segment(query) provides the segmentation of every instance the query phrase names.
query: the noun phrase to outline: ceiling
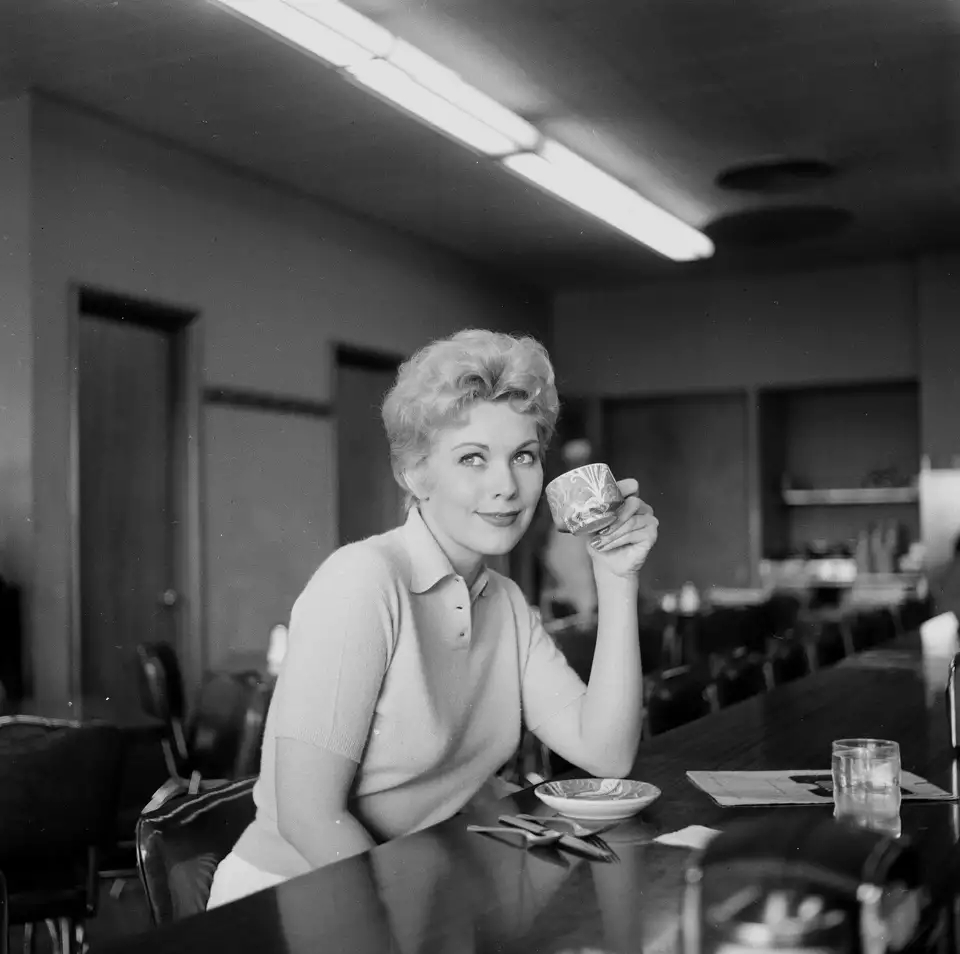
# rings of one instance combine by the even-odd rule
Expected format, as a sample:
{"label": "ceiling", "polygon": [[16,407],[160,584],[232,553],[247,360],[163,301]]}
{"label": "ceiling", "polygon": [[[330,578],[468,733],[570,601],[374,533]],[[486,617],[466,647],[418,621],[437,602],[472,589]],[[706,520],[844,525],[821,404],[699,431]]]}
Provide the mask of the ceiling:
{"label": "ceiling", "polygon": [[[680,265],[667,261],[415,122],[291,47],[283,45],[204,0],[0,0],[0,97],[38,89],[425,239],[547,289],[875,258],[960,243],[960,3],[946,0],[350,0],[352,5],[460,72],[469,80],[659,204],[701,229],[732,213],[771,206],[830,205],[852,212],[852,219],[834,236],[746,248],[721,240],[713,261]],[[837,175],[774,195],[724,190],[715,184],[716,175],[734,165],[780,156],[822,159],[837,166]]]}

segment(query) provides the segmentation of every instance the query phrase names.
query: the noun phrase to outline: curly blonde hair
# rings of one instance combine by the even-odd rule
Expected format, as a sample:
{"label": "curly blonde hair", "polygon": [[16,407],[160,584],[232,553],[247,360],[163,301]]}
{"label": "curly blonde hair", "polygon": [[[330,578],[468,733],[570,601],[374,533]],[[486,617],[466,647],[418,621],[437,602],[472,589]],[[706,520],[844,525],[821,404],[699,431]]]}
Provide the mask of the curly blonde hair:
{"label": "curly blonde hair", "polygon": [[469,329],[433,342],[420,350],[400,367],[395,384],[384,398],[382,416],[389,443],[394,476],[407,494],[407,506],[413,499],[403,473],[427,458],[437,433],[444,427],[459,421],[471,406],[479,402],[508,401],[515,410],[535,416],[542,456],[554,433],[560,408],[554,371],[545,347],[532,337],[518,337],[486,330]]}

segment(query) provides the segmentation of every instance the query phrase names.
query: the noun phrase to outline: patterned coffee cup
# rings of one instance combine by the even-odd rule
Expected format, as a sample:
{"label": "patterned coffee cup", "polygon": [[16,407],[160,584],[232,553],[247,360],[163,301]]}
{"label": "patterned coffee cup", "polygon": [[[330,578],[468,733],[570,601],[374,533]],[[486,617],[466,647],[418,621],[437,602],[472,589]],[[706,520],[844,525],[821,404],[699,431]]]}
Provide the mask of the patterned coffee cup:
{"label": "patterned coffee cup", "polygon": [[615,522],[617,513],[624,500],[612,472],[606,464],[594,463],[571,470],[555,478],[546,486],[546,495],[552,513],[570,533],[577,535],[596,533]]}

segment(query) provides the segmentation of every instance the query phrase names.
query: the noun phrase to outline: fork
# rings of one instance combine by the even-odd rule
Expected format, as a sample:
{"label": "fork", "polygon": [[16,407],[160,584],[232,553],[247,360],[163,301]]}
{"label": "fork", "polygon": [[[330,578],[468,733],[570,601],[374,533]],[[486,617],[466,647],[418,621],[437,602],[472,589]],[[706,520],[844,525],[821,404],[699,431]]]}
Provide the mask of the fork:
{"label": "fork", "polygon": [[558,831],[551,831],[540,834],[532,833],[520,828],[510,827],[485,826],[475,824],[471,824],[466,827],[468,831],[486,834],[492,834],[497,833],[521,836],[527,847],[535,847],[555,844],[563,837],[563,833]]}
{"label": "fork", "polygon": [[520,812],[517,817],[544,825],[557,824],[565,825],[569,828],[569,832],[576,837],[586,838],[598,836],[603,833],[610,830],[620,824],[619,820],[603,824],[596,827],[588,828],[569,818],[561,816],[552,816],[544,817]]}

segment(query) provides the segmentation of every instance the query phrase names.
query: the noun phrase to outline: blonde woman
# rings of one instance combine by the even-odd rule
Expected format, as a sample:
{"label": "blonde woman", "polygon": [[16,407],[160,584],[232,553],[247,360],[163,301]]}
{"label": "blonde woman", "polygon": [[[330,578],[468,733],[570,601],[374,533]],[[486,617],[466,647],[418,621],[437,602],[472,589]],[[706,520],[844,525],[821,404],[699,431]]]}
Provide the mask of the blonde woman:
{"label": "blonde woman", "polygon": [[534,340],[472,329],[430,344],[403,365],[382,409],[395,474],[410,504],[402,527],[340,548],[321,565],[293,607],[288,646],[266,722],[260,776],[254,789],[258,815],[214,874],[210,908],[452,817],[477,795],[517,748],[524,725],[561,757],[598,776],[623,776],[632,767],[640,734],[642,681],[637,629],[638,573],[657,537],[657,521],[630,479],[619,481],[626,500],[613,527],[583,544],[589,546],[598,594],[599,632],[588,686],[572,671],[513,581],[485,567],[485,559],[511,552],[529,526],[542,491],[544,454],[555,427],[559,407],[553,369],[545,349]]}

